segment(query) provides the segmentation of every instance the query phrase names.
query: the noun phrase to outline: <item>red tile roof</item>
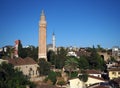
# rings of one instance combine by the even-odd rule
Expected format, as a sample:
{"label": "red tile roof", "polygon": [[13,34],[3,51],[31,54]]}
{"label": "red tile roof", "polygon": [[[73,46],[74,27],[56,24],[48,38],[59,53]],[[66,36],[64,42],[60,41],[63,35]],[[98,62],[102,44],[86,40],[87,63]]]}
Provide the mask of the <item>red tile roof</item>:
{"label": "red tile roof", "polygon": [[95,86],[97,87],[92,87],[95,88],[110,88],[107,86]]}
{"label": "red tile roof", "polygon": [[89,75],[90,78],[92,78],[104,81],[106,81],[102,78],[98,77]]}
{"label": "red tile roof", "polygon": [[27,65],[28,64],[37,64],[37,62],[32,59],[33,58],[28,57],[24,58],[24,59]]}
{"label": "red tile roof", "polygon": [[10,59],[8,59],[8,63],[10,63],[14,65],[15,66],[22,65],[26,65],[37,64],[32,58],[28,57],[23,59],[22,58]]}
{"label": "red tile roof", "polygon": [[120,71],[120,68],[110,68],[112,69],[108,69],[108,71]]}
{"label": "red tile roof", "polygon": [[101,74],[101,71],[92,69],[93,70],[87,70],[85,71],[89,74]]}

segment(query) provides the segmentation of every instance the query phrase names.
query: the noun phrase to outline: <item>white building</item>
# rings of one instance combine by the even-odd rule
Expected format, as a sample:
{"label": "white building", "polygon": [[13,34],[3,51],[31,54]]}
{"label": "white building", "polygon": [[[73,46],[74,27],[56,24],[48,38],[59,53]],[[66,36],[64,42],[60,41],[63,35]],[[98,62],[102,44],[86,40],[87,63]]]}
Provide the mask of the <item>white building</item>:
{"label": "white building", "polygon": [[71,52],[68,52],[67,56],[72,56],[77,57],[77,54],[73,51],[69,51]]}
{"label": "white building", "polygon": [[81,82],[79,78],[73,78],[75,79],[71,79],[70,78],[69,83],[67,88],[82,88],[82,80]]}
{"label": "white building", "polygon": [[112,49],[112,56],[116,58],[114,59],[118,59],[118,58],[120,55],[120,50],[118,46],[114,46]]}
{"label": "white building", "polygon": [[98,84],[102,82],[107,82],[105,80],[99,77],[92,76],[88,76],[88,78],[87,82],[83,82],[78,78],[70,79],[69,82],[68,86],[69,85],[67,88],[86,88],[91,85],[95,84],[99,83]]}

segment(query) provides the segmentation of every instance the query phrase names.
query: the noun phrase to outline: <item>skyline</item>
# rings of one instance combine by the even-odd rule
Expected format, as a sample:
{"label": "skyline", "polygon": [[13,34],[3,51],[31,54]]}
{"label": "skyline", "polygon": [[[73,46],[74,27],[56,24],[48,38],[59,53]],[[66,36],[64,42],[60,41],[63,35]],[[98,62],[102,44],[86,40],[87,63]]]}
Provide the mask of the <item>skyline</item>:
{"label": "skyline", "polygon": [[38,46],[38,34],[40,17],[42,9],[44,10],[46,18],[47,24],[47,44],[52,43],[52,34],[54,31],[56,38],[56,46],[68,46],[87,47],[91,47],[94,45],[100,45],[105,48],[112,48],[112,46],[120,46],[120,41],[119,37],[120,31],[120,1],[118,0],[66,0],[35,0],[37,1],[31,0],[4,0],[0,0],[0,27],[1,33],[0,31],[1,37],[0,38],[1,44],[0,42],[0,47],[2,47],[6,45],[14,45],[14,41],[18,39],[20,39],[22,43],[23,46],[30,45]]}

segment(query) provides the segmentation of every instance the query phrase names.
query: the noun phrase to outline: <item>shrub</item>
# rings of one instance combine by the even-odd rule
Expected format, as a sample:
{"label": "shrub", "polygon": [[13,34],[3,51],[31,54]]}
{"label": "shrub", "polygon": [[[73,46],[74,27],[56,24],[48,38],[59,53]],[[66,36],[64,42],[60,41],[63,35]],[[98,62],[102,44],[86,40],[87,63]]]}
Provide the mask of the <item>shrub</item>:
{"label": "shrub", "polygon": [[53,82],[53,86],[55,84],[57,80],[56,77],[57,77],[56,72],[52,71],[50,71],[48,75],[48,79],[49,79]]}

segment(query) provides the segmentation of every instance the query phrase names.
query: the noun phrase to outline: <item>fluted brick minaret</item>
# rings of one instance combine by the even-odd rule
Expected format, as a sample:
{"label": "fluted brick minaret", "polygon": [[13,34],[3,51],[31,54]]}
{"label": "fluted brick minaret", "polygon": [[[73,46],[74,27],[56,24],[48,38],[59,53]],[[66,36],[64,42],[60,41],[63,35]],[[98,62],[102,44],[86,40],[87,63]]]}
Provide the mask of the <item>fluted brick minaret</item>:
{"label": "fluted brick minaret", "polygon": [[38,56],[39,60],[41,58],[43,58],[47,60],[47,56],[46,52],[47,54],[46,47],[46,25],[47,25],[44,13],[43,9],[42,11],[39,24],[39,41],[38,52]]}

